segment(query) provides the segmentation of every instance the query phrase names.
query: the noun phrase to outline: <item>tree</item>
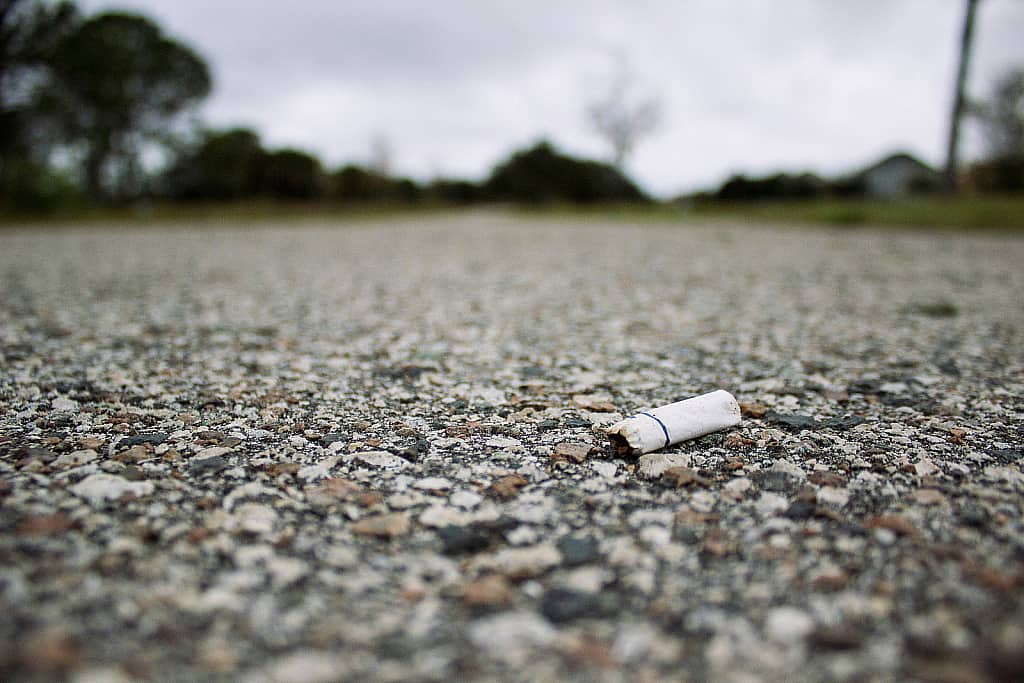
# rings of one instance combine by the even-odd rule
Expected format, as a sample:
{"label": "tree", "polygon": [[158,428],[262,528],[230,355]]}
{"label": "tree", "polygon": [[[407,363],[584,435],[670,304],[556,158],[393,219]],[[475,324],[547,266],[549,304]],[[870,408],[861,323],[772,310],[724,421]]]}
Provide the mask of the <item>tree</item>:
{"label": "tree", "polygon": [[958,187],[958,147],[961,121],[966,108],[966,84],[972,48],[974,24],[976,12],[979,0],[967,0],[960,41],[958,65],[952,108],[950,116],[946,163],[944,173],[947,190],[954,193]]}
{"label": "tree", "polygon": [[206,131],[198,146],[182,155],[166,174],[167,191],[173,198],[229,201],[253,197],[261,192],[267,153],[261,145],[259,137],[254,131],[242,127],[223,131]]}
{"label": "tree", "polygon": [[626,159],[641,139],[651,133],[658,127],[661,117],[661,105],[659,100],[652,96],[643,96],[636,93],[636,76],[624,61],[620,61],[606,92],[588,104],[587,114],[593,128],[610,145],[612,152],[612,165],[621,169]]}
{"label": "tree", "polygon": [[47,203],[58,193],[68,190],[64,180],[53,182],[59,175],[47,167],[52,135],[41,127],[33,109],[34,96],[50,77],[50,65],[56,44],[77,27],[80,21],[77,9],[71,2],[51,3],[36,0],[0,0],[0,196],[17,205],[28,205],[37,209],[40,201]]}
{"label": "tree", "polygon": [[281,199],[308,200],[322,197],[326,189],[326,183],[320,161],[312,155],[293,149],[282,149],[270,153],[265,159],[262,184],[264,191],[273,197]]}
{"label": "tree", "polygon": [[1016,68],[1006,73],[997,81],[992,96],[987,102],[975,103],[972,107],[972,112],[981,122],[985,135],[989,158],[994,159],[1024,158],[1024,68]]}
{"label": "tree", "polygon": [[521,201],[533,203],[558,202],[590,203],[601,202],[644,201],[645,195],[615,167],[594,161],[578,159],[559,153],[549,142],[543,141],[528,149],[517,152],[494,169],[484,188],[487,195],[494,199],[506,201]]}
{"label": "tree", "polygon": [[84,185],[91,196],[101,198],[130,193],[141,171],[140,154],[145,145],[166,144],[181,113],[195,105],[210,92],[211,80],[207,64],[188,47],[164,35],[159,27],[143,16],[115,12],[97,15],[89,19],[56,46],[52,61],[53,85],[44,90],[41,106],[57,125],[66,142],[82,149]]}

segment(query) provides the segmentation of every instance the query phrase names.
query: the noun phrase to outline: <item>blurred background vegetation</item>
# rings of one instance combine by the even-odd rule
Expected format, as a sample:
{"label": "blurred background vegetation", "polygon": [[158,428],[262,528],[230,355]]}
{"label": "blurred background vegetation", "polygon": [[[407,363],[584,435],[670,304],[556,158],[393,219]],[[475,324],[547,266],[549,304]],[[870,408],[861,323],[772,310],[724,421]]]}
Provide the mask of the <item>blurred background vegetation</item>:
{"label": "blurred background vegetation", "polygon": [[[801,172],[755,177],[736,175],[715,189],[657,202],[624,173],[624,162],[638,142],[658,127],[661,112],[656,99],[632,100],[625,96],[630,84],[625,71],[603,96],[586,105],[590,122],[612,151],[609,162],[572,157],[547,140],[531,141],[502,161],[484,179],[438,178],[425,182],[392,175],[386,164],[329,168],[310,150],[266,148],[256,131],[244,128],[210,129],[197,117],[197,108],[214,88],[210,69],[201,56],[144,15],[110,11],[87,16],[72,3],[37,0],[0,0],[0,214],[10,217],[87,214],[98,211],[166,211],[170,208],[299,206],[333,210],[355,207],[430,207],[492,203],[534,206],[626,206],[654,217],[747,215],[772,220],[803,220],[844,224],[872,222],[1024,226],[1024,68],[1007,73],[985,102],[963,100],[963,82],[958,83],[951,149],[955,180],[906,153],[897,152],[869,166],[832,179]],[[986,131],[986,157],[961,169],[955,160],[956,132],[961,117],[971,117]],[[976,0],[969,0],[960,63],[970,54],[970,23]]]}

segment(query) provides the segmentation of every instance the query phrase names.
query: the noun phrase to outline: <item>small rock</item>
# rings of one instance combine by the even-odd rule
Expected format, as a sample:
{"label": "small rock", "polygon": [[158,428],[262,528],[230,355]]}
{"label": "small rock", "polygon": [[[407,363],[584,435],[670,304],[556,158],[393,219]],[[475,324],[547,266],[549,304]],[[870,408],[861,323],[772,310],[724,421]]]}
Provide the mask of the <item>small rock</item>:
{"label": "small rock", "polygon": [[74,522],[69,516],[62,512],[58,512],[53,514],[36,516],[26,518],[20,522],[17,528],[16,533],[23,536],[32,536],[41,535],[43,536],[59,534],[73,527]]}
{"label": "small rock", "polygon": [[581,463],[586,460],[592,449],[590,445],[584,444],[564,443],[560,443],[556,445],[551,457],[555,461],[569,461],[575,463]]}
{"label": "small rock", "polygon": [[829,486],[825,486],[816,491],[816,498],[819,503],[830,505],[838,508],[842,508],[846,506],[850,498],[850,494],[848,490],[844,488],[836,488]]}
{"label": "small rock", "polygon": [[439,477],[428,477],[416,481],[413,485],[414,488],[422,490],[435,491],[446,491],[451,489],[452,485],[451,481],[447,479]]}
{"label": "small rock", "polygon": [[218,454],[210,457],[197,457],[190,460],[188,464],[189,473],[193,476],[199,477],[211,474],[216,474],[228,468],[229,464],[223,456]]}
{"label": "small rock", "polygon": [[493,482],[488,489],[493,495],[499,498],[506,499],[514,497],[518,495],[521,488],[529,484],[528,479],[522,475],[518,474],[512,474],[500,478]]}
{"label": "small rock", "polygon": [[299,651],[279,658],[270,664],[268,669],[271,683],[330,683],[348,678],[350,670],[346,658],[342,655],[311,651]]}
{"label": "small rock", "polygon": [[881,529],[890,531],[903,536],[915,536],[918,532],[916,528],[910,520],[900,515],[879,515],[866,520],[865,527],[872,529]]}
{"label": "small rock", "polygon": [[560,553],[553,545],[545,543],[534,546],[523,548],[506,548],[491,556],[474,558],[474,563],[489,569],[500,572],[512,580],[520,580],[536,577],[561,564],[562,559]]}
{"label": "small rock", "polygon": [[474,526],[447,525],[438,528],[437,533],[442,542],[442,552],[447,556],[479,552],[491,546],[491,534],[485,530]]}
{"label": "small rock", "polygon": [[650,479],[657,479],[668,469],[674,467],[690,467],[692,460],[690,454],[677,454],[651,453],[640,456],[638,460],[638,470],[641,476]]}
{"label": "small rock", "polygon": [[706,478],[701,476],[694,470],[688,467],[682,466],[668,468],[662,472],[661,479],[679,488],[696,485],[704,487],[710,487],[712,482]]}
{"label": "small rock", "polygon": [[521,447],[521,442],[517,439],[505,437],[493,437],[485,441],[486,446],[494,448],[512,448]]}
{"label": "small rock", "polygon": [[93,461],[98,457],[98,453],[94,450],[90,449],[85,449],[64,454],[58,457],[53,464],[57,467],[64,468],[77,467]]}
{"label": "small rock", "polygon": [[116,442],[115,450],[127,449],[134,446],[141,445],[150,444],[155,446],[163,443],[168,439],[170,435],[166,433],[146,433],[125,437]]}
{"label": "small rock", "polygon": [[797,414],[782,414],[770,410],[765,414],[765,418],[771,422],[782,426],[793,431],[798,431],[806,429],[815,429],[819,427],[818,421],[814,418],[810,416]]}
{"label": "small rock", "polygon": [[496,574],[489,574],[476,579],[463,585],[460,592],[463,603],[470,607],[499,607],[511,604],[514,592],[512,586],[503,576]]}
{"label": "small rock", "polygon": [[87,500],[90,504],[97,506],[107,501],[117,500],[126,495],[141,497],[151,494],[155,488],[153,482],[132,482],[120,476],[104,473],[96,473],[89,476],[69,488],[71,492]]}
{"label": "small rock", "polygon": [[540,610],[543,615],[553,622],[558,623],[564,623],[582,618],[600,615],[601,609],[601,602],[598,594],[559,587],[555,587],[546,592],[541,601]]}
{"label": "small rock", "polygon": [[614,478],[617,471],[617,466],[614,462],[610,462],[605,460],[599,460],[591,462],[591,468],[599,475],[605,478]]}
{"label": "small rock", "polygon": [[410,465],[409,461],[397,455],[384,451],[368,451],[354,454],[354,459],[368,466],[381,469],[394,470],[402,470],[406,468]]}
{"label": "small rock", "polygon": [[792,607],[784,606],[772,609],[768,614],[765,623],[765,631],[767,636],[775,642],[788,645],[798,643],[807,637],[812,631],[814,627],[814,622],[811,616],[802,610]]}
{"label": "small rock", "polygon": [[938,505],[944,503],[946,499],[945,495],[940,491],[936,489],[922,489],[914,491],[913,495],[914,501],[921,505]]}
{"label": "small rock", "polygon": [[51,409],[58,412],[74,412],[78,410],[79,406],[77,401],[62,396],[55,399],[51,402]]}
{"label": "small rock", "polygon": [[769,410],[768,406],[755,402],[740,402],[739,405],[742,416],[758,419],[764,416]]}
{"label": "small rock", "polygon": [[392,513],[363,518],[352,525],[353,534],[386,539],[392,539],[407,534],[410,529],[410,523],[408,517],[405,513]]}
{"label": "small rock", "polygon": [[239,506],[234,515],[239,530],[256,535],[266,535],[272,533],[277,519],[277,514],[275,510],[268,506],[255,503],[247,503]]}
{"label": "small rock", "polygon": [[524,664],[532,649],[546,647],[552,644],[557,636],[557,631],[547,620],[532,612],[517,610],[480,618],[470,624],[467,631],[468,638],[473,645],[493,657],[511,664]]}
{"label": "small rock", "polygon": [[453,505],[465,509],[471,509],[476,507],[483,501],[483,497],[477,493],[463,489],[456,491],[450,495],[449,502]]}
{"label": "small rock", "polygon": [[574,536],[568,535],[562,537],[557,543],[557,547],[562,556],[563,565],[573,567],[595,562],[600,559],[599,546],[597,540],[591,536]]}
{"label": "small rock", "polygon": [[845,486],[846,482],[846,478],[834,472],[830,471],[817,470],[811,473],[808,477],[809,482],[824,487],[831,487],[835,488]]}
{"label": "small rock", "polygon": [[577,394],[572,397],[573,403],[579,407],[594,412],[600,412],[609,413],[614,412],[618,409],[611,401],[611,397],[603,394]]}

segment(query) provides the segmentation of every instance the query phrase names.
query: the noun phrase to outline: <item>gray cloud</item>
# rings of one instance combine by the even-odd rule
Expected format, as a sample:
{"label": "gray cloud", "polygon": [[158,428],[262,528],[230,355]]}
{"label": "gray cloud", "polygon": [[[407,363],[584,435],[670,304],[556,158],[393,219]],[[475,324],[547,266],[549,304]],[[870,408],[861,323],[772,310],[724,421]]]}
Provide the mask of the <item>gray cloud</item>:
{"label": "gray cloud", "polygon": [[[627,55],[645,88],[663,97],[666,115],[661,131],[638,149],[629,166],[634,175],[652,190],[666,194],[717,182],[731,171],[811,168],[829,172],[843,171],[896,148],[907,148],[936,164],[941,158],[962,2],[958,0],[712,0],[627,2],[620,0],[496,3],[450,0],[435,3],[301,0],[285,3],[185,0],[128,0],[117,5],[149,13],[211,61],[218,84],[205,113],[214,125],[249,124],[262,131],[269,144],[290,144],[315,150],[330,164],[366,158],[373,133],[391,139],[397,170],[424,177],[437,173],[479,175],[509,150],[545,134],[575,153],[604,155],[602,143],[588,130],[583,112],[586,100],[604,86],[615,54]],[[1015,0],[987,0],[982,4],[972,86],[979,93],[1006,67],[1024,63],[1024,4]],[[83,4],[92,11],[109,5],[92,0]]]}

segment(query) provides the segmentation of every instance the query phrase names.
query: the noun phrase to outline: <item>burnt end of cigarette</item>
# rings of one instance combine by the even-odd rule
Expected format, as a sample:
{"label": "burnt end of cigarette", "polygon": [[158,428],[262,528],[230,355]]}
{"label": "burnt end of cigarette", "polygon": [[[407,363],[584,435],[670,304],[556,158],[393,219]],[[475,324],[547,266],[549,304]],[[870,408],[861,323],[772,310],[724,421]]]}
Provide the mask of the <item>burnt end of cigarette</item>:
{"label": "burnt end of cigarette", "polygon": [[729,392],[718,390],[713,392],[646,411],[642,411],[612,426],[607,432],[612,444],[620,455],[640,455],[734,426],[740,422],[740,409],[736,400]]}

